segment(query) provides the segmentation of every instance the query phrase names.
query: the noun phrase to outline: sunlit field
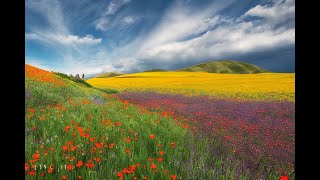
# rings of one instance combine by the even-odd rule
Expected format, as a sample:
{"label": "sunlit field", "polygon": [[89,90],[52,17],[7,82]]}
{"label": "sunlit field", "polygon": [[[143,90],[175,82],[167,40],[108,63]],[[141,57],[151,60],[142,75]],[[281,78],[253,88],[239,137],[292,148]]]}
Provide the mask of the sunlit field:
{"label": "sunlit field", "polygon": [[[202,73],[142,73],[136,78],[137,74],[127,75],[116,78],[101,78],[100,85],[95,85],[99,81],[92,79],[87,81],[93,85],[122,91],[129,90],[135,90],[135,92],[122,92],[115,94],[109,94],[104,91],[78,83],[41,69],[26,65],[25,96],[25,173],[26,179],[171,179],[278,179],[283,175],[288,175],[291,179],[295,179],[294,164],[294,118],[294,74],[225,75]],[[253,99],[256,101],[234,101],[237,96],[241,99]],[[211,93],[221,91],[217,99]],[[163,93],[149,92],[143,90],[157,90]],[[212,86],[200,85],[204,83]],[[183,95],[188,92],[188,96]],[[228,82],[225,77],[229,78]]]}
{"label": "sunlit field", "polygon": [[154,91],[164,93],[189,95],[208,95],[213,97],[217,97],[239,99],[282,101],[294,101],[295,93],[294,85],[295,83],[295,73],[273,73],[251,74],[218,74],[199,72],[143,72],[145,73],[128,74],[120,76],[108,78],[94,78],[87,80],[88,83],[96,87],[114,89],[122,91]]}

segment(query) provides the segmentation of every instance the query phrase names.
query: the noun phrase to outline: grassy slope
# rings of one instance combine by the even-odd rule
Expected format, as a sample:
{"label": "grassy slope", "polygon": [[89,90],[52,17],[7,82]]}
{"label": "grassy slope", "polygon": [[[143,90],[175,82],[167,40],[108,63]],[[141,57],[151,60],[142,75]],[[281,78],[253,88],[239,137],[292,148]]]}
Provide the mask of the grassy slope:
{"label": "grassy slope", "polygon": [[248,74],[261,73],[270,72],[253,64],[251,64],[237,61],[227,60],[224,60],[220,61],[213,61],[199,64],[185,68],[176,71],[193,72],[204,72],[215,73],[234,74]]}
{"label": "grassy slope", "polygon": [[[152,113],[126,103],[121,102],[98,90],[87,87],[53,74],[51,78],[67,83],[57,85],[53,82],[42,82],[32,77],[26,77],[25,83],[26,91],[26,112],[25,155],[29,168],[26,172],[30,173],[30,164],[36,164],[55,165],[53,173],[49,173],[38,167],[33,176],[26,175],[26,179],[34,179],[34,175],[38,177],[43,172],[46,179],[60,179],[64,175],[69,179],[76,179],[80,175],[84,179],[118,179],[117,173],[130,166],[140,163],[141,167],[135,166],[135,172],[124,175],[124,179],[131,179],[135,176],[141,179],[146,176],[150,179],[169,179],[172,174],[183,178],[190,177],[194,179],[231,179],[231,177],[243,177],[244,173],[235,172],[236,165],[225,158],[226,153],[221,154],[221,147],[210,139],[196,139],[188,130],[182,127],[184,123],[179,125],[170,117],[164,117],[156,112]],[[86,164],[91,160],[90,164],[94,164],[93,168],[82,167],[78,168],[74,166],[79,160]],[[80,135],[79,127],[83,128],[89,137]],[[150,167],[152,163],[156,164],[158,172],[154,172]],[[63,165],[70,165],[74,168],[70,171],[65,169]],[[163,157],[163,162],[156,161],[158,157]],[[151,134],[155,135],[155,139],[149,139]],[[164,156],[159,155],[160,150],[164,151]],[[208,156],[208,152],[213,152],[216,154]],[[130,142],[126,142],[126,138],[130,138]],[[172,141],[177,145],[172,147]],[[102,162],[96,162],[98,157]],[[147,160],[153,158],[153,163]],[[115,126],[118,121],[121,125]],[[36,162],[30,163],[33,158]],[[62,150],[65,145],[67,150]],[[40,158],[35,158],[38,153]],[[168,173],[162,173],[166,169]],[[38,71],[39,75],[44,72]],[[157,145],[162,143],[162,147]],[[71,147],[75,148],[72,152]]]}

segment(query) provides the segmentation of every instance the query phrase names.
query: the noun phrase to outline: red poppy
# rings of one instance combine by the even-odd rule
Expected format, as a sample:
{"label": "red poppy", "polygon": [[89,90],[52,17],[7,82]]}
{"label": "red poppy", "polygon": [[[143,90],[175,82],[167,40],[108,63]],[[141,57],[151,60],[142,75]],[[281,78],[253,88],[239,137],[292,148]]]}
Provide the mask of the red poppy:
{"label": "red poppy", "polygon": [[127,174],[131,173],[132,172],[127,169],[125,168],[124,167],[123,172]]}
{"label": "red poppy", "polygon": [[29,167],[28,163],[25,163],[25,170],[26,172],[29,168]]}
{"label": "red poppy", "polygon": [[95,146],[98,148],[102,148],[102,145],[99,143],[95,143]]}
{"label": "red poppy", "polygon": [[65,132],[66,130],[66,132],[72,127],[70,126],[66,126],[64,129]]}
{"label": "red poppy", "polygon": [[114,143],[111,143],[109,146],[109,148],[113,148],[114,147]]}
{"label": "red poppy", "polygon": [[163,160],[163,158],[158,158],[158,162],[162,162]]}
{"label": "red poppy", "polygon": [[155,137],[154,133],[153,135],[152,133],[149,137],[151,138],[149,139],[154,139]]}
{"label": "red poppy", "polygon": [[164,146],[162,144],[158,144],[158,147],[162,148],[160,147]]}
{"label": "red poppy", "polygon": [[173,147],[175,147],[176,143],[172,142],[171,145]]}
{"label": "red poppy", "polygon": [[127,154],[130,154],[130,149],[127,148],[126,151]]}
{"label": "red poppy", "polygon": [[156,169],[156,164],[152,163],[150,167],[152,168],[150,169]]}
{"label": "red poppy", "polygon": [[35,153],[37,154],[34,154],[33,158],[35,159],[39,159],[40,158],[40,154],[39,153]]}
{"label": "red poppy", "polygon": [[140,167],[140,163],[137,163],[136,166],[139,167]]}
{"label": "red poppy", "polygon": [[66,145],[63,145],[62,148],[65,152],[68,148]]}
{"label": "red poppy", "polygon": [[70,165],[67,165],[67,170],[70,171],[73,169],[73,168],[72,164],[68,164]]}
{"label": "red poppy", "polygon": [[53,172],[53,168],[49,168],[48,171],[48,173],[52,173]]}
{"label": "red poppy", "polygon": [[78,176],[78,179],[82,179],[82,176]]}
{"label": "red poppy", "polygon": [[35,173],[34,169],[33,171],[32,169],[29,173],[30,176],[33,176]]}
{"label": "red poppy", "polygon": [[126,142],[131,142],[131,140],[128,136],[128,138],[126,138]]}
{"label": "red poppy", "polygon": [[53,151],[54,149],[55,148],[51,147],[50,150]]}
{"label": "red poppy", "polygon": [[153,159],[151,158],[147,159],[150,161],[153,161]]}
{"label": "red poppy", "polygon": [[68,178],[64,175],[62,175],[62,179],[65,180]]}
{"label": "red poppy", "polygon": [[282,176],[281,175],[280,180],[289,180],[289,177],[287,176]]}
{"label": "red poppy", "polygon": [[188,127],[188,125],[184,125],[183,128],[187,129]]}
{"label": "red poppy", "polygon": [[164,153],[164,151],[159,151],[159,155],[160,153],[161,157]]}
{"label": "red poppy", "polygon": [[170,176],[172,180],[176,180],[176,175],[173,174]]}
{"label": "red poppy", "polygon": [[117,175],[120,179],[123,179],[123,173],[122,172],[118,172]]}
{"label": "red poppy", "polygon": [[135,171],[135,167],[136,166],[133,165],[129,166],[130,171],[133,171],[131,172]]}
{"label": "red poppy", "polygon": [[43,177],[44,176],[44,172],[41,172],[40,176]]}
{"label": "red poppy", "polygon": [[95,165],[92,163],[89,165],[89,168],[94,168]]}
{"label": "red poppy", "polygon": [[99,158],[94,157],[94,160],[97,162],[101,162],[101,159]]}
{"label": "red poppy", "polygon": [[80,168],[83,164],[84,163],[80,160],[78,160],[77,164],[76,162],[76,167]]}

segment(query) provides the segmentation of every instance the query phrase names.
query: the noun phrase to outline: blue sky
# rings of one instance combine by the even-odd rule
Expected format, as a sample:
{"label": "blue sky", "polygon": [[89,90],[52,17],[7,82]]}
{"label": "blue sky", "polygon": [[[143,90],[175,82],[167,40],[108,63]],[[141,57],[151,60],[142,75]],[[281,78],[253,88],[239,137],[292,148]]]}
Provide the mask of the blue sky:
{"label": "blue sky", "polygon": [[115,71],[129,73],[155,68],[173,70],[211,60],[219,60],[230,59],[253,63],[269,70],[279,72],[294,72],[295,66],[295,0],[289,0],[194,0],[80,0],[25,0],[26,16],[25,38],[26,48],[25,63],[44,69],[71,74],[83,74],[90,75],[105,72]]}

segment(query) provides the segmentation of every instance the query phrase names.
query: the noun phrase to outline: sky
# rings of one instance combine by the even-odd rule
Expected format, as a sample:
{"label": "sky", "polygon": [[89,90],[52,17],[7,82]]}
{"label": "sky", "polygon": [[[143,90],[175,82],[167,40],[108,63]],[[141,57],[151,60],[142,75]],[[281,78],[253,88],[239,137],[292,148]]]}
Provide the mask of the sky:
{"label": "sky", "polygon": [[111,71],[130,73],[156,68],[174,70],[204,62],[215,60],[236,60],[255,64],[268,70],[276,72],[295,72],[295,0],[170,0],[57,0],[25,0],[25,63],[44,69],[69,74],[79,74],[92,75]]}

